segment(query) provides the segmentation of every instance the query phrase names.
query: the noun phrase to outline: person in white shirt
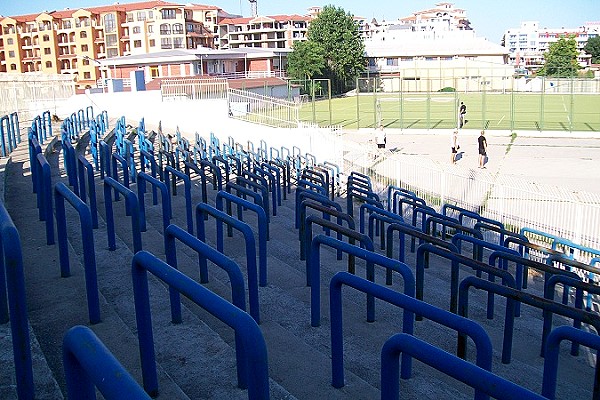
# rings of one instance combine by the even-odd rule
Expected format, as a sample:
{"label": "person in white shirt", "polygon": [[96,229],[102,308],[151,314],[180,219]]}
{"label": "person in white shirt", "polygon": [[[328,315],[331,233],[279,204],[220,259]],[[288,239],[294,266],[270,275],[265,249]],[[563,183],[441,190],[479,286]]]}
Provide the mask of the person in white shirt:
{"label": "person in white shirt", "polygon": [[375,137],[378,149],[385,149],[386,141],[386,134],[383,125],[380,125],[378,130],[376,132],[376,137]]}
{"label": "person in white shirt", "polygon": [[459,147],[460,148],[458,140],[458,131],[459,130],[455,129],[452,134],[451,139],[451,163],[454,164],[456,163],[456,156],[458,152]]}

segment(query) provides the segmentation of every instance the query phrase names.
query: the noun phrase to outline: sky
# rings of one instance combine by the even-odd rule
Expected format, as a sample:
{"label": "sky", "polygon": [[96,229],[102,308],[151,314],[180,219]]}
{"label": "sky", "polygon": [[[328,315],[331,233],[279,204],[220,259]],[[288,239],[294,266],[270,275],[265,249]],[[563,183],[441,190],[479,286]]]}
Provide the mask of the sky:
{"label": "sky", "polygon": [[[466,11],[466,15],[477,35],[496,43],[500,42],[505,31],[512,28],[519,28],[522,21],[538,21],[541,28],[577,28],[587,22],[600,21],[600,0],[445,0]],[[440,0],[389,0],[380,2],[360,0],[295,0],[291,1],[267,0],[258,0],[258,14],[263,15],[294,14],[305,15],[309,7],[314,6],[335,5],[354,15],[364,17],[368,20],[375,19],[389,21],[408,16],[417,11],[434,7]],[[0,15],[10,16],[37,13],[46,10],[61,10],[67,8],[83,8],[87,6],[93,6],[113,4],[115,0],[0,0]],[[208,4],[217,6],[230,13],[251,16],[249,0],[186,0],[180,1],[170,0],[174,3],[184,4],[191,2],[198,4]],[[118,0],[122,3],[136,2],[129,0]]]}

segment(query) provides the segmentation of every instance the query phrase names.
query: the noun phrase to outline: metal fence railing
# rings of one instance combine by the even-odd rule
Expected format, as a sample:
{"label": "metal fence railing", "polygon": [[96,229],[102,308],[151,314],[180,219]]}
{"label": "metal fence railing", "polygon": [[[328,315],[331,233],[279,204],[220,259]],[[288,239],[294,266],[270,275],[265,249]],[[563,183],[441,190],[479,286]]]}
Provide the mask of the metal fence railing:
{"label": "metal fence railing", "polygon": [[285,128],[293,128],[298,127],[299,119],[299,103],[289,101],[261,95],[247,91],[233,89],[229,89],[229,115],[235,118],[274,127]]}
{"label": "metal fence railing", "polygon": [[185,78],[173,78],[171,79],[166,79],[161,82],[161,95],[163,100],[184,99],[198,100],[213,99],[226,99],[228,91],[228,84],[226,79],[213,78],[207,79]]}
{"label": "metal fence railing", "polygon": [[71,75],[28,74],[4,74],[0,73],[0,115],[10,114],[16,112],[18,113],[20,122],[22,127],[28,127],[37,115],[41,115],[44,111],[49,110],[53,115],[62,113],[62,109],[68,99],[75,94],[75,85]]}

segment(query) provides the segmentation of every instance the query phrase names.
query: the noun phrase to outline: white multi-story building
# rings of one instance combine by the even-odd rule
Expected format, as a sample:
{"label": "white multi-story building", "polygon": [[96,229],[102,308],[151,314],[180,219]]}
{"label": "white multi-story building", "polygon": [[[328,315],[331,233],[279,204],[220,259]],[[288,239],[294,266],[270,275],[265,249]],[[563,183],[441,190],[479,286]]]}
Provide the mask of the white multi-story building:
{"label": "white multi-story building", "polygon": [[506,64],[508,50],[483,38],[476,37],[464,10],[455,8],[452,3],[438,3],[435,8],[416,12],[411,16],[396,21],[371,24],[365,42],[365,49],[368,60],[368,73],[380,76],[387,83],[384,89],[394,91],[402,89],[432,91],[440,90],[446,87],[452,87],[458,90],[505,90],[506,79],[514,74],[514,67]]}
{"label": "white multi-story building", "polygon": [[527,21],[521,23],[521,28],[512,28],[505,31],[503,40],[503,44],[507,49],[509,53],[509,62],[517,68],[532,71],[538,70],[543,66],[544,60],[543,54],[548,51],[551,44],[558,41],[562,37],[568,37],[573,36],[576,40],[579,53],[578,58],[579,64],[583,67],[588,67],[591,63],[591,55],[585,53],[583,49],[589,38],[596,37],[600,34],[600,22],[586,22],[582,26],[575,28],[540,28],[538,21]]}
{"label": "white multi-story building", "polygon": [[306,40],[306,35],[310,18],[305,16],[295,15],[278,15],[274,16],[261,16],[246,18],[230,18],[222,20],[219,24],[220,49],[231,49],[249,47],[255,47],[275,49],[292,48],[293,41]]}

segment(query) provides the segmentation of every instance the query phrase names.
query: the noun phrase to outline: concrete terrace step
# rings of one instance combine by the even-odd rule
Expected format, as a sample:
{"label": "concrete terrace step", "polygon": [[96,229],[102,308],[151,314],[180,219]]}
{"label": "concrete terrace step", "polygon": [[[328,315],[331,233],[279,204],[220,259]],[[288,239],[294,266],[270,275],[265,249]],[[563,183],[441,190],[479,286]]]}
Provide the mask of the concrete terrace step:
{"label": "concrete terrace step", "polygon": [[[306,287],[305,261],[299,259],[298,231],[294,227],[294,195],[293,191],[271,219],[268,247],[268,286],[259,288],[261,327],[268,348],[271,397],[275,399],[354,398],[378,398],[380,383],[380,351],[385,340],[402,329],[402,309],[376,301],[376,322],[366,323],[366,297],[351,289],[343,290],[345,376],[347,385],[338,390],[331,387],[331,350],[328,285],[334,273],[346,269],[346,255],[340,262],[332,249],[322,248],[321,255],[321,327],[310,327],[310,288]],[[49,365],[60,386],[64,390],[60,344],[65,331],[74,324],[87,324],[83,270],[80,264],[82,243],[79,225],[73,212],[68,211],[70,249],[73,277],[59,278],[57,246],[46,246],[43,225],[37,218],[35,198],[31,193],[31,178],[22,173],[28,168],[24,151],[20,170],[13,171],[7,193],[9,211],[21,233],[28,272],[27,281],[32,326]],[[161,386],[160,398],[247,398],[247,392],[236,388],[234,338],[232,330],[186,299],[182,324],[171,324],[167,287],[151,277],[150,282],[155,343]],[[96,191],[101,224],[94,236],[103,321],[91,327],[139,382],[141,382],[131,279],[132,246],[130,217],[125,216],[124,201],[114,206],[117,236],[117,250],[107,250],[103,187],[97,176]],[[500,361],[505,300],[497,300],[494,321],[485,318],[485,294],[477,292],[470,294],[470,317],[482,325],[490,335],[494,346],[494,372],[540,393],[543,360],[539,355],[539,339],[541,335],[541,312],[523,306],[523,316],[517,319],[512,363],[504,366]],[[414,361],[412,379],[401,382],[402,398],[472,398],[472,390]],[[565,353],[561,357],[558,397],[590,398],[593,371],[582,348],[582,356],[574,358]],[[443,309],[449,309],[449,267],[447,262],[432,255],[431,264],[425,275],[425,300]],[[151,189],[145,196],[148,230],[143,233],[143,248],[164,259],[164,249],[161,204],[152,205]],[[426,320],[415,324],[415,335],[452,353],[456,346],[456,333]],[[232,298],[228,276],[215,266],[209,268],[211,281],[204,286],[227,299]],[[225,240],[225,253],[239,264],[247,282],[244,245],[238,233]],[[191,277],[198,280],[198,263],[196,253],[178,245],[178,268]],[[180,184],[177,196],[172,197],[174,222],[185,229],[183,188]],[[65,179],[61,162],[53,158],[54,182]],[[214,219],[207,223],[207,242],[214,245]],[[244,212],[244,220],[256,230],[257,221],[253,214]],[[199,185],[196,181],[192,191],[194,206],[201,198]],[[414,274],[415,255],[407,252],[407,262]],[[403,284],[400,278],[394,278],[393,290],[403,291]],[[541,282],[531,275],[531,290],[539,290]],[[357,275],[365,276],[364,262],[357,261]],[[475,360],[474,344],[469,343],[468,360]],[[384,283],[383,272],[378,268],[375,281]],[[209,184],[209,204],[213,204],[215,192]],[[472,274],[472,270],[462,267],[461,278]],[[337,199],[345,210],[345,199]],[[358,205],[354,215],[358,226]],[[562,323],[560,318],[555,317],[555,325]],[[321,233],[316,227],[312,234]]]}

